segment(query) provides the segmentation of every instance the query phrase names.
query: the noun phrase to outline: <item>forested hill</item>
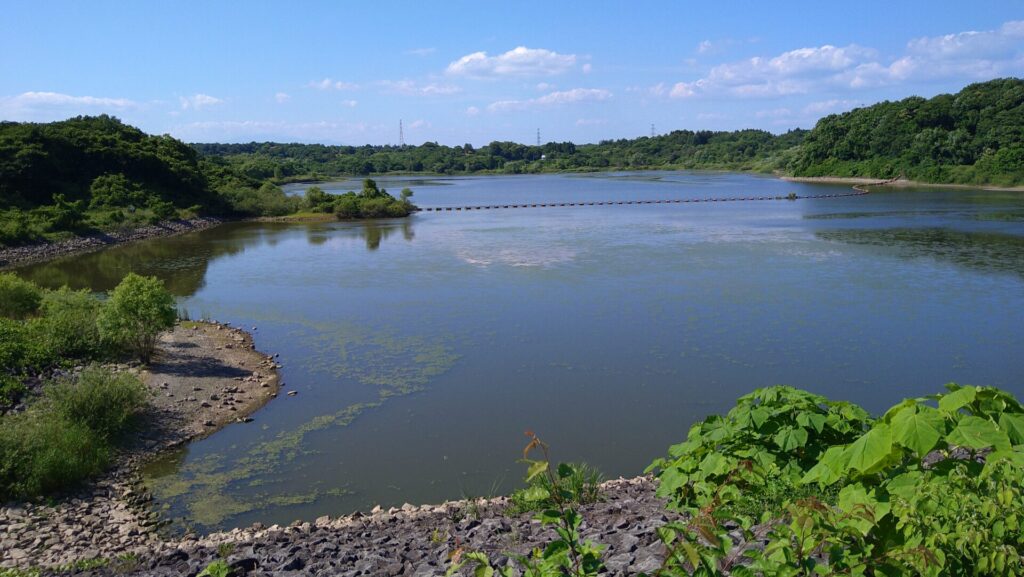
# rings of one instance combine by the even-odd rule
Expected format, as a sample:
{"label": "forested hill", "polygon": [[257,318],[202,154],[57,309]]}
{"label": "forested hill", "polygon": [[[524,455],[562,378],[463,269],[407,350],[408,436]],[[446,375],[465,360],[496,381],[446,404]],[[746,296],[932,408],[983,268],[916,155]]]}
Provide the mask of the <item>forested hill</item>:
{"label": "forested hill", "polygon": [[231,215],[285,214],[298,206],[275,185],[241,174],[217,159],[204,158],[191,147],[173,137],[149,135],[112,117],[104,115],[43,124],[0,122],[0,246],[19,244],[45,238],[54,239],[69,233],[114,229],[175,218],[208,215]]}
{"label": "forested hill", "polygon": [[910,179],[938,183],[966,183],[1010,185],[1024,183],[1024,80],[1010,78],[969,85],[957,94],[942,94],[929,99],[911,97],[895,102],[886,102],[821,119],[805,137],[796,161],[788,167],[794,174],[802,176],[859,176],[887,178],[903,175]]}
{"label": "forested hill", "polygon": [[267,143],[193,145],[202,156],[219,159],[247,176],[283,181],[356,174],[366,175],[398,172],[456,174],[484,172],[509,174],[564,171],[657,168],[697,168],[774,171],[804,176],[860,176],[886,178],[900,176],[936,183],[1024,184],[1024,80],[1002,79],[968,86],[959,93],[926,99],[914,96],[897,102],[886,102],[821,119],[812,131],[794,130],[777,136],[759,129],[727,132],[678,130],[665,135],[579,145],[565,142],[533,146],[510,142],[493,142],[477,149],[469,144],[451,147],[429,142],[419,146],[339,146]]}
{"label": "forested hill", "polygon": [[796,130],[777,136],[762,130],[742,130],[733,132],[677,130],[661,136],[603,141],[597,144],[577,145],[571,142],[552,142],[536,146],[498,140],[478,149],[469,144],[451,147],[429,142],[416,146],[330,146],[318,144],[283,144],[270,142],[238,144],[192,144],[204,156],[221,159],[250,177],[283,180],[355,174],[367,175],[398,172],[450,174],[489,173],[511,174],[568,171],[649,168],[653,167],[710,168],[769,171],[781,167],[805,134],[805,130]]}
{"label": "forested hill", "polygon": [[111,195],[131,196],[140,209],[159,200],[180,207],[215,204],[217,199],[200,167],[199,155],[190,147],[170,136],[150,136],[109,116],[71,118],[65,121],[44,124],[0,122],[0,203],[28,209],[51,204],[55,194],[63,195],[66,201],[106,202]]}

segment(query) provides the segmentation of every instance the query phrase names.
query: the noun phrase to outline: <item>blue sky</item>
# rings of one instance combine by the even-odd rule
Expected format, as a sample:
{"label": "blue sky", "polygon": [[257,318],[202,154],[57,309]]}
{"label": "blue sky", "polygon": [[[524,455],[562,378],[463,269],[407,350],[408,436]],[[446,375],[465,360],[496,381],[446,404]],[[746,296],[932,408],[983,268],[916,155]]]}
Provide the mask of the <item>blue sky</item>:
{"label": "blue sky", "polygon": [[110,113],[151,133],[168,133],[190,142],[284,141],[359,144],[397,144],[401,119],[407,143],[484,144],[496,139],[533,143],[540,128],[542,140],[584,142],[633,137],[677,129],[810,128],[819,117],[881,100],[957,91],[968,83],[1006,76],[1024,76],[1024,6],[1019,1],[697,2],[385,2],[69,1],[7,0],[0,7],[0,120],[50,121],[80,114]]}

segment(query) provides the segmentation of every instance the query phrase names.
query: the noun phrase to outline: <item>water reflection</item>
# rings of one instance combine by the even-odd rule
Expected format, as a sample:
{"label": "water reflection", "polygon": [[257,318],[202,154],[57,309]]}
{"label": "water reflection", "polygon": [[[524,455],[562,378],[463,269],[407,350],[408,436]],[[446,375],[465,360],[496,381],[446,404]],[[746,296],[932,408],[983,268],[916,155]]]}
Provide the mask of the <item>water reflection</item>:
{"label": "water reflection", "polygon": [[321,245],[334,238],[363,238],[367,250],[375,252],[392,234],[399,233],[404,240],[411,241],[415,238],[412,219],[346,223],[231,223],[197,233],[164,238],[157,238],[109,248],[95,252],[66,257],[17,269],[18,274],[44,287],[57,288],[65,285],[75,289],[87,288],[97,292],[112,290],[128,272],[160,277],[175,297],[192,297],[205,286],[208,269],[213,262],[223,258],[237,256],[261,246],[274,247],[301,234],[311,246]]}
{"label": "water reflection", "polygon": [[1010,272],[1024,277],[1024,237],[1007,234],[983,232],[969,232],[936,228],[897,228],[893,229],[867,229],[817,231],[815,236],[823,240],[851,244],[881,247],[906,259],[931,258],[982,272]]}

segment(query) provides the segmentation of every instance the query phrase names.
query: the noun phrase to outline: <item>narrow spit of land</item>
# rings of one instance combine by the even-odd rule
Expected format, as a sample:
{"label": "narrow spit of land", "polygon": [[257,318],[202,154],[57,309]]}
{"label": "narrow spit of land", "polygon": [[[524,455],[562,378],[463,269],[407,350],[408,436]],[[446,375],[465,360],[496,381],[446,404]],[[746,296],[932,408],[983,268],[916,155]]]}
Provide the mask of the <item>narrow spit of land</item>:
{"label": "narrow spit of land", "polygon": [[50,503],[0,505],[0,568],[53,567],[91,559],[113,559],[125,554],[138,555],[147,553],[164,541],[158,533],[162,520],[152,507],[151,497],[140,482],[139,466],[164,452],[210,434],[233,423],[245,420],[278,393],[279,381],[275,359],[255,350],[250,333],[221,324],[185,321],[161,337],[152,365],[145,368],[117,365],[116,370],[136,373],[154,394],[135,442],[120,455],[112,471],[75,493]]}

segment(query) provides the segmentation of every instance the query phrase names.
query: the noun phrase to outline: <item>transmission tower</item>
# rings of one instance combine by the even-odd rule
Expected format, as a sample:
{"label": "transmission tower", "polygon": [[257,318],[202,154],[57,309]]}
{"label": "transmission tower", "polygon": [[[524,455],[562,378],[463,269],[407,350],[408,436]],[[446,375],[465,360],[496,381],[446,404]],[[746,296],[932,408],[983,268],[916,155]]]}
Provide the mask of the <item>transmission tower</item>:
{"label": "transmission tower", "polygon": [[653,122],[651,125],[651,138],[654,138],[655,136],[655,126]]}
{"label": "transmission tower", "polygon": [[536,145],[539,147],[541,144],[540,130],[538,127],[536,137]]}

